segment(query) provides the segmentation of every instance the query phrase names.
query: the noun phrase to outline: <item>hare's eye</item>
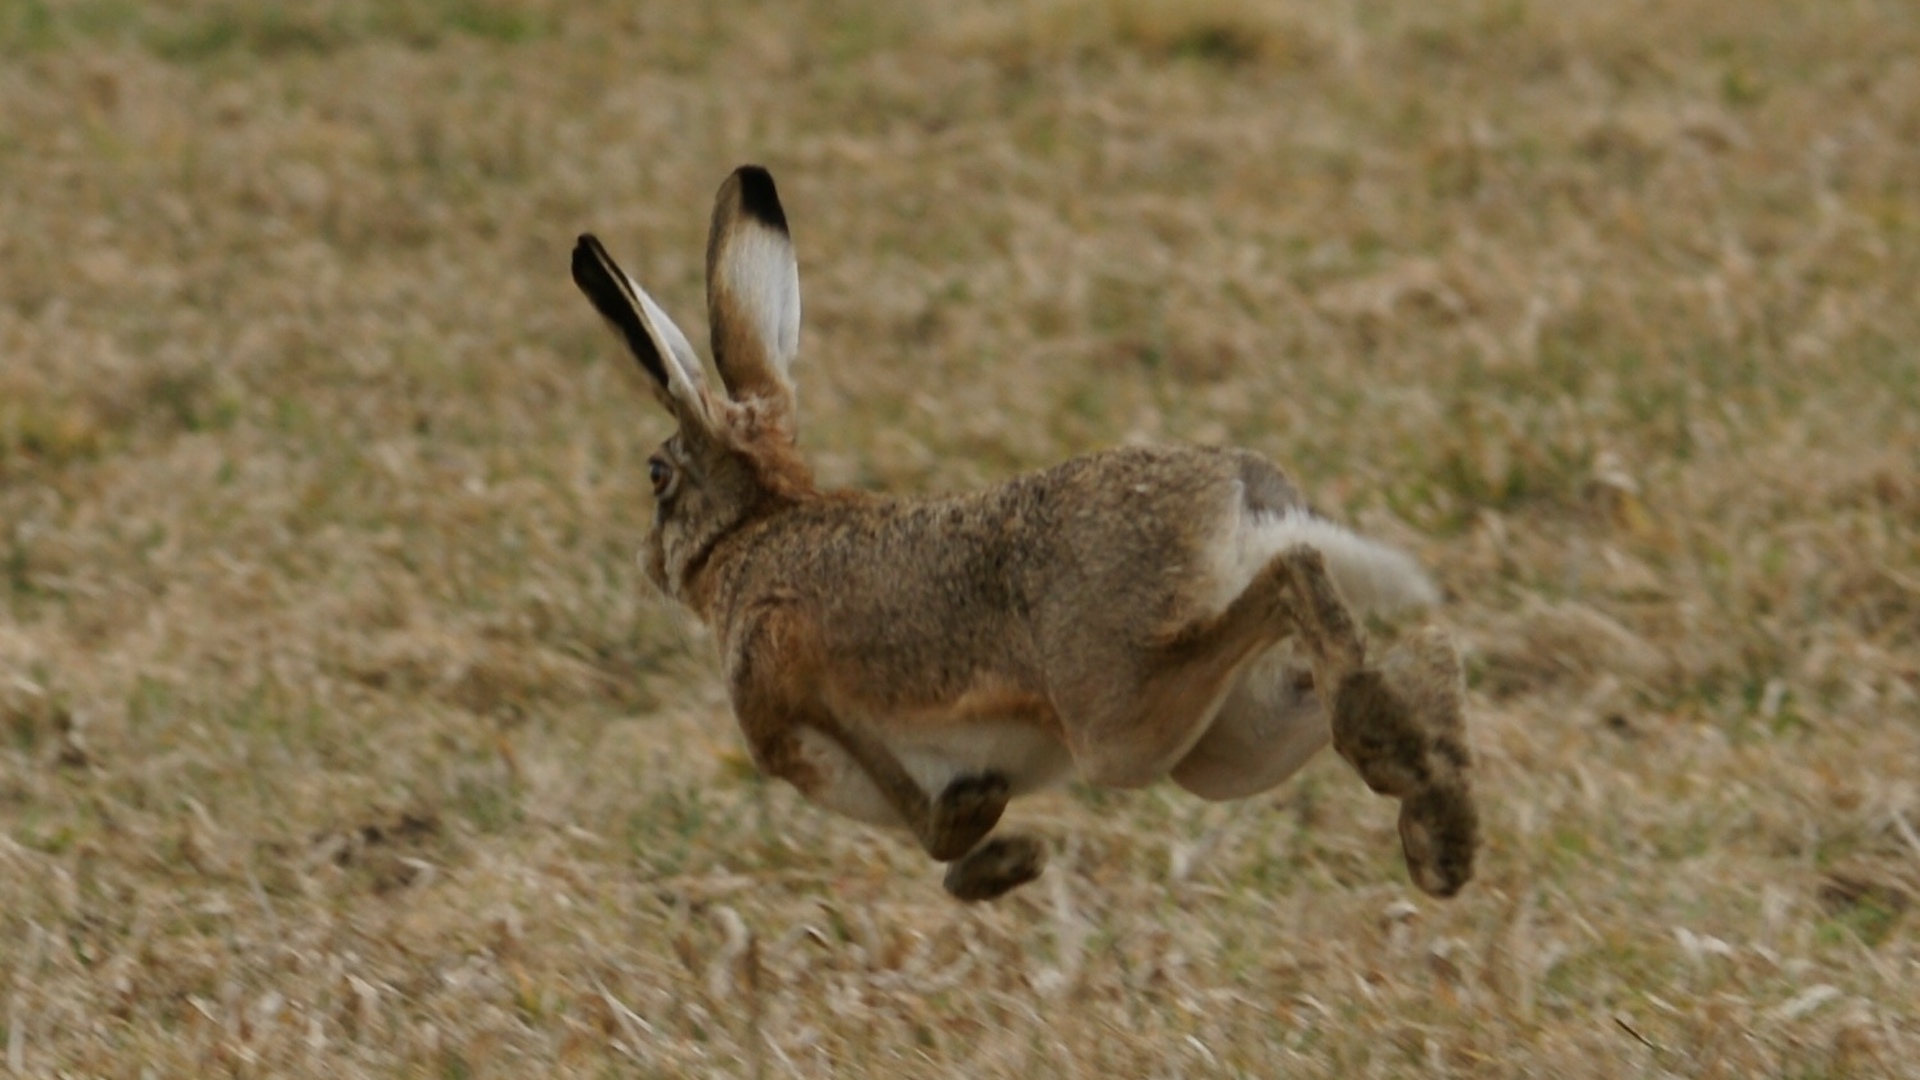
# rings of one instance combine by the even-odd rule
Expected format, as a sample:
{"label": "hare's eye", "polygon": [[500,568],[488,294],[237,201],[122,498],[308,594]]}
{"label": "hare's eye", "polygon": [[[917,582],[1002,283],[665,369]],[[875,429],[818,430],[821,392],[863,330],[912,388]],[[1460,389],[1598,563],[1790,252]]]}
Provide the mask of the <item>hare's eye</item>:
{"label": "hare's eye", "polygon": [[675,474],[672,465],[662,457],[657,456],[650,458],[648,463],[649,477],[655,497],[662,497],[669,493],[674,483]]}

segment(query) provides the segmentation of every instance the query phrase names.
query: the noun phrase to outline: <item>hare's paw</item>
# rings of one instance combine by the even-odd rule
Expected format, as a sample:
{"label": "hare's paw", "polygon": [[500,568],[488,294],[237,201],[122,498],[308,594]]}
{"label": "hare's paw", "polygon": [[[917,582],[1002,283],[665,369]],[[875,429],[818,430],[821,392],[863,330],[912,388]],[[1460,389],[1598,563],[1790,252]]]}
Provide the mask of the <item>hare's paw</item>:
{"label": "hare's paw", "polygon": [[997,824],[1009,800],[1009,786],[1004,777],[991,773],[958,778],[952,781],[932,804],[926,847],[936,860],[945,862],[959,858],[975,848]]}
{"label": "hare's paw", "polygon": [[1451,897],[1470,880],[1479,839],[1478,818],[1468,777],[1471,764],[1463,717],[1464,692],[1458,657],[1445,633],[1425,629],[1391,651],[1380,668],[1357,671],[1343,679],[1333,707],[1332,734],[1335,747],[1374,791],[1402,800],[1398,827],[1410,876],[1418,887],[1434,896]]}
{"label": "hare's paw", "polygon": [[1454,896],[1472,877],[1475,853],[1479,843],[1478,817],[1469,786],[1463,782],[1432,785],[1402,803],[1398,824],[1410,877],[1420,889],[1441,898]]}
{"label": "hare's paw", "polygon": [[1464,754],[1464,679],[1459,655],[1449,635],[1437,627],[1425,627],[1412,634],[1389,651],[1380,666],[1387,681],[1415,714],[1420,724],[1443,742],[1451,738]]}
{"label": "hare's paw", "polygon": [[1394,691],[1380,671],[1368,669],[1355,672],[1342,679],[1334,700],[1331,731],[1334,748],[1376,793],[1404,799],[1427,785],[1431,777],[1433,735],[1417,720],[1404,697]]}
{"label": "hare's paw", "polygon": [[1444,631],[1427,627],[1389,651],[1380,667],[1356,670],[1341,681],[1333,706],[1332,735],[1335,748],[1377,792],[1404,799],[1432,783],[1464,781],[1464,771],[1470,767],[1463,716],[1464,687],[1458,655]]}
{"label": "hare's paw", "polygon": [[995,899],[1012,889],[1036,879],[1044,869],[1047,859],[1045,846],[1034,837],[1022,835],[995,837],[949,865],[943,884],[949,893],[962,901],[975,902]]}

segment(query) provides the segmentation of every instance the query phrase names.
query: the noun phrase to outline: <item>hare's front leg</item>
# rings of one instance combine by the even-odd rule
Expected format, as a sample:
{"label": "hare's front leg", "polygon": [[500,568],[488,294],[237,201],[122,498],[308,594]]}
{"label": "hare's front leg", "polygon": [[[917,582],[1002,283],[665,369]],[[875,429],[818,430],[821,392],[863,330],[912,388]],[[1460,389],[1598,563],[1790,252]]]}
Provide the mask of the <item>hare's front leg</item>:
{"label": "hare's front leg", "polygon": [[1004,778],[992,773],[956,777],[930,804],[921,842],[930,855],[938,861],[949,862],[960,858],[979,846],[1000,820],[1009,800],[1009,785]]}
{"label": "hare's front leg", "polygon": [[930,799],[884,743],[817,719],[810,729],[837,743],[865,780],[878,790],[928,853],[938,861],[950,863],[943,885],[952,896],[969,902],[993,899],[1038,877],[1047,862],[1045,848],[1037,839],[1027,836],[988,837],[1006,808],[1010,790],[1006,779],[992,772],[961,777],[951,780],[938,796]]}
{"label": "hare's front leg", "polygon": [[883,742],[843,724],[822,708],[811,706],[771,709],[751,700],[735,704],[757,765],[771,775],[791,783],[813,804],[861,821],[905,827],[930,856],[941,862],[955,861],[977,847],[999,821],[1010,795],[1006,781],[992,772],[955,778],[936,796],[930,797]]}
{"label": "hare's front leg", "polygon": [[1015,888],[1036,879],[1044,869],[1047,851],[1041,841],[1031,836],[1017,834],[991,838],[950,864],[942,883],[949,893],[959,899],[970,902],[994,899]]}
{"label": "hare's front leg", "polygon": [[885,744],[841,730],[833,737],[864,774],[886,797],[926,851],[936,860],[950,864],[942,884],[951,895],[968,902],[991,900],[1038,877],[1046,863],[1046,847],[1033,837],[1020,835],[989,838],[1006,807],[1010,793],[1006,779],[993,773],[962,776],[948,783],[940,795],[929,800]]}
{"label": "hare's front leg", "polygon": [[951,894],[966,900],[989,899],[1037,876],[1044,864],[1044,849],[1034,840],[1022,838],[987,839],[1004,812],[1011,793],[1008,779],[990,770],[952,777],[936,795],[923,788],[887,743],[858,724],[846,722],[805,688],[816,685],[817,665],[804,647],[816,639],[804,617],[789,606],[770,604],[757,611],[730,651],[729,682],[735,710],[756,762],[764,771],[792,783],[810,802],[861,820],[905,827],[934,860],[952,863],[946,883]]}

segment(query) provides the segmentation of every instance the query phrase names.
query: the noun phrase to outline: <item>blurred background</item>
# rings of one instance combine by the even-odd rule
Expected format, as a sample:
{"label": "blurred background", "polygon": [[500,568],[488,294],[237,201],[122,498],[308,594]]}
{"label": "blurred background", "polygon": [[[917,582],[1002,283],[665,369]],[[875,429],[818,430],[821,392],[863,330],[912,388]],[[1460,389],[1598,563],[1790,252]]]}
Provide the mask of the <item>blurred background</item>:
{"label": "blurred background", "polygon": [[[0,1063],[17,1075],[809,1075],[884,1076],[1913,1075],[1920,1045],[1920,304],[1920,10],[1908,3],[1172,0],[638,4],[585,0],[0,0]],[[698,339],[706,216],[718,182],[743,160],[774,170],[801,258],[801,437],[824,482],[912,493],[983,484],[1116,442],[1232,442],[1273,455],[1329,514],[1416,552],[1449,596],[1439,615],[1468,649],[1486,845],[1477,882],[1448,904],[1409,887],[1387,803],[1329,754],[1269,796],[1210,806],[1170,789],[1044,795],[1012,812],[1056,844],[1047,877],[993,907],[960,908],[906,841],[813,811],[746,764],[705,634],[648,592],[633,558],[651,516],[643,460],[670,428],[566,276],[572,237],[591,229]]]}

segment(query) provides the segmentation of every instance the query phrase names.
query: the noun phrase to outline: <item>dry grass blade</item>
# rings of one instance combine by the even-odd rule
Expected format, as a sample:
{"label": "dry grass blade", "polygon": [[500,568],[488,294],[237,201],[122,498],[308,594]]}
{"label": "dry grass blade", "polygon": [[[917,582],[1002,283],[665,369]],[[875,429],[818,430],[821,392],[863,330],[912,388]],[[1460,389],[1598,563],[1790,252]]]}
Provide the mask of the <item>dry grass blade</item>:
{"label": "dry grass blade", "polygon": [[1648,1049],[1658,1053],[1660,1048],[1638,1030],[1633,1025],[1625,1016],[1615,1014],[1614,1023],[1635,1040]]}

